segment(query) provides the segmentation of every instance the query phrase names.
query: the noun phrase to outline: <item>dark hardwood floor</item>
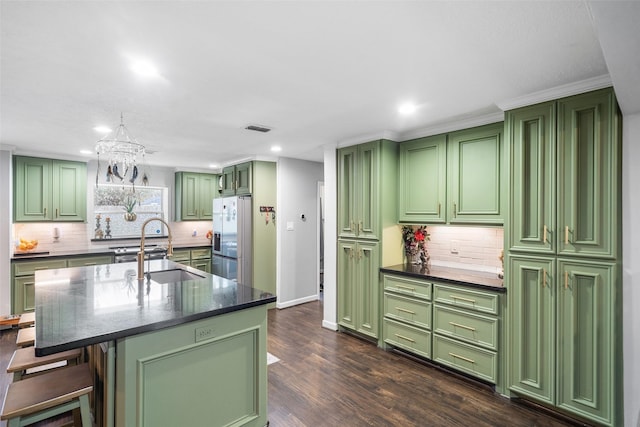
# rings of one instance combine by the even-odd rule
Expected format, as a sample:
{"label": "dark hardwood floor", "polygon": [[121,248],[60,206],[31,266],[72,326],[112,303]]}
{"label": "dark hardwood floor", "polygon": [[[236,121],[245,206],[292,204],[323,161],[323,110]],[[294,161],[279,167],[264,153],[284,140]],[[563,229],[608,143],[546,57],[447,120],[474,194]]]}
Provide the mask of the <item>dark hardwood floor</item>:
{"label": "dark hardwood floor", "polygon": [[[268,407],[270,427],[399,426],[492,426],[562,426],[575,425],[520,404],[516,404],[496,394],[487,386],[464,379],[396,353],[382,350],[370,343],[350,335],[322,328],[322,302],[314,302],[281,310],[269,310],[268,351],[281,360],[268,366]],[[6,367],[15,348],[15,330],[2,331],[0,339],[0,400],[4,400],[4,392],[12,377],[6,373]],[[62,417],[52,422],[40,422],[37,426],[56,427],[64,424],[71,417]]]}

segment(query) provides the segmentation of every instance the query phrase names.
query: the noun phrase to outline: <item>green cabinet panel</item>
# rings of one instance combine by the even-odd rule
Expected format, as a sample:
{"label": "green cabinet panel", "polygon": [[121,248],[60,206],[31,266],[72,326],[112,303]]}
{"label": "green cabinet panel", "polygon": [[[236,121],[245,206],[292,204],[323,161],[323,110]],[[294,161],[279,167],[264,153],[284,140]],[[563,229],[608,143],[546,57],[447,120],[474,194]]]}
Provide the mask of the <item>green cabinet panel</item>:
{"label": "green cabinet panel", "polygon": [[340,325],[376,339],[379,335],[378,326],[379,311],[378,307],[379,281],[378,275],[379,267],[379,246],[378,242],[354,241],[348,241],[338,240],[338,280],[340,284],[338,291],[338,320]]}
{"label": "green cabinet panel", "polygon": [[86,217],[86,194],[87,176],[85,163],[17,156],[14,159],[14,218],[15,222],[70,221],[84,221]]}
{"label": "green cabinet panel", "polygon": [[252,194],[252,162],[246,162],[241,164],[230,166],[223,168],[222,177],[223,177],[222,194],[224,196],[243,195]]}
{"label": "green cabinet panel", "polygon": [[507,143],[511,149],[511,182],[509,244],[511,250],[545,254],[555,254],[557,229],[556,224],[556,189],[555,185],[556,143],[556,116],[555,103],[549,102],[508,112],[506,118]]}
{"label": "green cabinet panel", "polygon": [[67,267],[80,267],[96,265],[101,265],[110,264],[114,262],[114,257],[110,255],[103,255],[101,256],[95,256],[79,257],[69,258],[67,261]]}
{"label": "green cabinet panel", "polygon": [[436,334],[433,334],[433,360],[444,365],[482,379],[495,384],[498,380],[498,353],[471,345]]}
{"label": "green cabinet panel", "polygon": [[503,123],[501,123],[484,126],[451,133],[448,137],[448,195],[447,218],[449,223],[454,224],[468,223],[483,224],[503,224],[503,205],[505,201],[503,197],[504,182]]}
{"label": "green cabinet panel", "polygon": [[176,172],[175,177],[175,213],[176,221],[201,220],[207,220],[212,219],[213,201],[216,195],[218,186],[218,176],[214,174],[208,174],[185,172]]}
{"label": "green cabinet panel", "polygon": [[558,235],[558,254],[586,256],[612,259],[617,257],[618,224],[617,224],[620,187],[619,153],[620,149],[617,105],[613,91],[608,89],[561,100],[558,104],[558,223],[560,229]]}
{"label": "green cabinet panel", "polygon": [[400,144],[399,165],[400,174],[399,179],[399,221],[403,222],[420,223],[424,222],[435,223],[446,223],[447,196],[446,192],[447,178],[446,169],[447,153],[447,135],[438,135],[431,137],[421,138]]}
{"label": "green cabinet panel", "polygon": [[432,357],[432,335],[430,330],[416,327],[400,322],[395,321],[389,318],[383,318],[383,332],[384,342],[389,345],[403,349],[428,359]]}
{"label": "green cabinet panel", "polygon": [[24,276],[16,277],[13,281],[13,312],[16,314],[32,311],[35,309],[35,276],[31,275],[32,276]]}
{"label": "green cabinet panel", "polygon": [[495,317],[478,315],[465,310],[459,310],[441,305],[435,304],[433,314],[433,331],[438,334],[446,336],[475,345],[484,347],[493,350],[497,350],[499,341],[498,333],[499,331],[498,319]]}
{"label": "green cabinet panel", "polygon": [[358,151],[356,146],[343,148],[338,151],[338,233],[339,237],[356,237],[357,233],[357,229],[354,223],[354,219],[356,215],[356,173],[356,159]]}

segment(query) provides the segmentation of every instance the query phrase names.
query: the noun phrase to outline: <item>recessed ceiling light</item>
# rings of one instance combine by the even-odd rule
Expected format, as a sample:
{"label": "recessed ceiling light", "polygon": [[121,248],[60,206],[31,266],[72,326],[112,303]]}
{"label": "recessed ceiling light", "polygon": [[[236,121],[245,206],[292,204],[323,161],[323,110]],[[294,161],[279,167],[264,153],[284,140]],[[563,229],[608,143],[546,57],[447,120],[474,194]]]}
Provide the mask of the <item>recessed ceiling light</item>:
{"label": "recessed ceiling light", "polygon": [[272,152],[279,152],[283,149],[279,146],[272,146],[271,149]]}
{"label": "recessed ceiling light", "polygon": [[134,60],[131,65],[131,70],[137,74],[142,77],[148,78],[152,78],[159,77],[159,72],[155,65],[148,61],[144,60]]}
{"label": "recessed ceiling light", "polygon": [[216,164],[211,163],[213,164],[209,164],[209,168],[216,168],[219,166]]}
{"label": "recessed ceiling light", "polygon": [[405,115],[414,114],[417,109],[417,105],[416,105],[412,103],[407,103],[400,105],[398,108],[398,113]]}
{"label": "recessed ceiling light", "polygon": [[93,154],[93,151],[85,149],[80,150],[80,153],[83,154],[88,155]]}
{"label": "recessed ceiling light", "polygon": [[112,130],[112,129],[108,127],[104,126],[97,126],[93,128],[96,132],[103,134],[107,134],[113,131]]}

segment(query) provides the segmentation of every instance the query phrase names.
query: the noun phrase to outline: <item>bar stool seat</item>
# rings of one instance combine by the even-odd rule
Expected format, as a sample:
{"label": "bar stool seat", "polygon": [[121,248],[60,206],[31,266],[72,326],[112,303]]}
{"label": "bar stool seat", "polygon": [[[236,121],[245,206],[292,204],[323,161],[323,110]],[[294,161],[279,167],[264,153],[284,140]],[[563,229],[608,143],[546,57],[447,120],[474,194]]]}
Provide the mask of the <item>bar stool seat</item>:
{"label": "bar stool seat", "polygon": [[60,370],[54,370],[44,374],[9,384],[4,400],[0,420],[7,420],[7,427],[17,427],[24,426],[79,408],[83,427],[92,427],[88,395],[93,389],[92,379],[87,363]]}
{"label": "bar stool seat", "polygon": [[33,346],[35,341],[35,327],[27,327],[18,330],[17,338],[16,341],[16,346],[21,347]]}
{"label": "bar stool seat", "polygon": [[76,365],[81,362],[83,352],[82,349],[77,349],[61,352],[46,356],[39,357],[35,356],[35,347],[24,347],[16,350],[13,355],[7,367],[7,373],[14,373],[14,381],[18,381],[24,378],[40,374],[54,368],[66,366]]}
{"label": "bar stool seat", "polygon": [[20,317],[18,324],[18,328],[23,328],[27,327],[32,326],[35,324],[35,312],[26,312],[28,313],[23,313]]}

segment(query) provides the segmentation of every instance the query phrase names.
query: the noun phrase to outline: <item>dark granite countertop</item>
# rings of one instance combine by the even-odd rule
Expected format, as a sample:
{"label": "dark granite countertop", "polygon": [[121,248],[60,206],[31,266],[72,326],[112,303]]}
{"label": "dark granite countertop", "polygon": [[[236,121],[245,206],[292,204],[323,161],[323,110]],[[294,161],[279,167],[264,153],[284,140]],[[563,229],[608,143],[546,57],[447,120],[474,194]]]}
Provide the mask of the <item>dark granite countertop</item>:
{"label": "dark granite countertop", "polygon": [[381,273],[390,273],[414,278],[434,280],[454,284],[487,289],[499,292],[506,292],[506,288],[503,285],[503,279],[498,278],[497,274],[479,271],[454,268],[439,266],[432,266],[430,269],[424,268],[420,265],[404,264],[400,264],[392,266],[380,268]]}
{"label": "dark granite countertop", "polygon": [[[216,276],[167,260],[151,260],[150,272],[181,268],[200,275],[205,278],[165,284],[136,280],[136,262],[38,271],[35,278],[36,355],[40,356],[166,328],[206,318],[274,302],[277,298],[269,293]],[[145,271],[150,263],[145,262]]]}
{"label": "dark granite countertop", "polygon": [[[29,260],[35,260],[47,258],[66,257],[72,257],[108,255],[114,255],[114,247],[123,247],[136,246],[133,244],[117,244],[115,241],[113,245],[96,248],[75,249],[50,251],[38,251],[37,249],[31,252],[23,253],[14,253],[11,259],[12,261]],[[192,245],[180,246],[174,245],[173,250],[182,249],[206,249],[212,247],[208,245]],[[150,243],[153,244],[152,240]]]}

